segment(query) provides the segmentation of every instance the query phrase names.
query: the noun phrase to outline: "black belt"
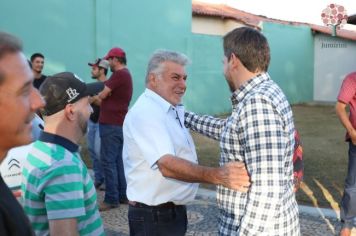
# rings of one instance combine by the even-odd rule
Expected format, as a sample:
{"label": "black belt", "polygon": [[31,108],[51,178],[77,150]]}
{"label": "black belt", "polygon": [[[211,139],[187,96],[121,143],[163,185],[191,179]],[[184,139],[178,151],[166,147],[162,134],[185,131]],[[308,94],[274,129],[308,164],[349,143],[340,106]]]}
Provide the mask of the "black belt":
{"label": "black belt", "polygon": [[134,207],[143,208],[175,208],[180,206],[184,206],[182,205],[177,205],[172,202],[168,202],[153,206],[147,205],[143,203],[133,201],[129,201],[129,205]]}

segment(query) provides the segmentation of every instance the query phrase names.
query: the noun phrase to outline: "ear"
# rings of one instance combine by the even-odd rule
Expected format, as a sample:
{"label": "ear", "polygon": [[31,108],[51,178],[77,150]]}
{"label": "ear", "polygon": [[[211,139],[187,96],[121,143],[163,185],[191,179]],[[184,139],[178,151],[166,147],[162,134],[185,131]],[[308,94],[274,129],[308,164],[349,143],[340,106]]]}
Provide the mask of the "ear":
{"label": "ear", "polygon": [[153,87],[155,87],[157,82],[155,81],[157,81],[157,77],[156,74],[152,73],[151,72],[148,76],[148,84]]}
{"label": "ear", "polygon": [[75,120],[75,112],[74,105],[72,104],[67,104],[65,108],[64,107],[64,112],[65,116],[67,119],[67,120],[71,121]]}
{"label": "ear", "polygon": [[229,63],[231,67],[231,68],[236,69],[238,69],[242,64],[239,58],[237,57],[236,56],[233,52],[230,57]]}

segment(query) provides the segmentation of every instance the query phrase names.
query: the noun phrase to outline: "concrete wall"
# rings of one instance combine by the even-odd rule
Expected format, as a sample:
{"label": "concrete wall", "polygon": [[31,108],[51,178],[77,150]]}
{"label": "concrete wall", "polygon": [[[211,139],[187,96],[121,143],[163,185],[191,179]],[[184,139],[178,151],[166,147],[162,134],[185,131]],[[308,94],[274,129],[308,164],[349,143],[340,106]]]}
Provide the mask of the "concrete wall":
{"label": "concrete wall", "polygon": [[192,31],[193,33],[210,35],[218,35],[222,36],[226,34],[228,32],[234,29],[234,28],[244,26],[243,24],[239,23],[235,20],[231,19],[226,19],[219,17],[203,16],[199,16],[195,15],[192,19]]}
{"label": "concrete wall", "polygon": [[215,36],[196,34],[192,34],[190,46],[188,50],[188,55],[192,58],[191,74],[189,79],[188,77],[188,86],[187,94],[190,99],[185,102],[187,108],[199,112],[214,114],[232,111],[231,110],[231,104],[230,99],[231,93],[223,75],[223,55],[222,38],[219,36]]}
{"label": "concrete wall", "polygon": [[296,103],[313,101],[313,66],[314,62],[313,49],[313,36],[309,27],[301,26],[293,26],[270,23],[263,23],[263,32],[269,41],[271,53],[271,62],[269,72],[272,78],[282,89],[287,96],[290,103]]}
{"label": "concrete wall", "polygon": [[351,72],[356,70],[356,42],[335,37],[323,34],[315,34],[314,51],[315,56],[314,67],[314,101],[335,102],[342,82],[345,76]]}
{"label": "concrete wall", "polygon": [[23,40],[25,53],[28,57],[35,52],[41,52],[46,56],[44,74],[51,74],[63,71],[73,71],[87,81],[91,81],[90,76],[90,68],[86,63],[104,55],[112,46],[119,46],[125,49],[127,53],[128,66],[133,75],[134,83],[134,101],[144,89],[144,77],[149,56],[157,49],[162,48],[186,52],[191,30],[191,1],[187,0],[181,1],[172,1],[158,0],[153,5],[151,1],[146,0],[138,2],[127,0],[74,0],[51,1],[43,0],[29,1],[13,0],[1,4],[0,29],[14,34]]}
{"label": "concrete wall", "polygon": [[[188,109],[204,113],[221,113],[230,111],[230,92],[223,76],[222,61],[223,50],[221,36],[196,34],[192,33],[192,27],[191,0],[176,1],[156,0],[155,2],[144,0],[139,2],[128,0],[77,0],[73,1],[67,0],[55,1],[39,0],[33,1],[14,0],[1,3],[0,29],[15,34],[23,40],[25,48],[25,53],[28,57],[35,52],[42,52],[46,57],[44,74],[51,74],[63,71],[73,71],[87,81],[91,81],[88,62],[102,56],[113,46],[121,46],[127,51],[128,67],[132,73],[134,82],[134,95],[132,104],[145,88],[144,80],[148,58],[156,49],[163,48],[180,51],[188,55],[192,60],[192,65],[188,67],[188,88],[184,101]],[[308,28],[297,28],[272,24],[265,24],[263,30],[270,42],[272,53],[272,63],[270,69],[271,76],[283,88],[291,102],[311,101],[312,97],[312,59],[312,37]],[[231,28],[231,21],[226,25]]]}
{"label": "concrete wall", "polygon": [[27,57],[36,52],[41,52],[46,56],[45,74],[51,74],[66,70],[75,72],[79,75],[88,78],[90,74],[89,69],[86,63],[95,57],[95,1],[78,0],[74,1],[65,0],[61,1],[49,1],[43,0],[29,1],[13,0],[11,1],[2,1],[1,5],[0,24],[0,29],[14,34],[21,38],[24,44],[24,50]]}

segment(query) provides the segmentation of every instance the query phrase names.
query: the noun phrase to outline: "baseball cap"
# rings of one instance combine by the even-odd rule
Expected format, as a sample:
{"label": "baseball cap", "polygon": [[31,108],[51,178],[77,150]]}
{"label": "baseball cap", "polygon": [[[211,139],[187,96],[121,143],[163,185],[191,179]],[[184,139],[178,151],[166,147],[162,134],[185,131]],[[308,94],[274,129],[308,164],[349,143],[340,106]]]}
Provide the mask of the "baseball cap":
{"label": "baseball cap", "polygon": [[108,69],[109,65],[109,62],[107,60],[99,58],[97,58],[93,63],[89,62],[88,65],[91,66],[95,66],[93,65],[106,69]]}
{"label": "baseball cap", "polygon": [[64,109],[67,104],[72,104],[85,97],[94,95],[102,91],[104,87],[104,83],[100,82],[91,83],[87,84],[81,80],[78,76],[73,73],[69,72],[63,72],[48,77],[43,83],[40,88],[40,92],[46,102],[46,104],[43,110],[44,115],[49,116],[58,112]]}
{"label": "baseball cap", "polygon": [[123,49],[122,49],[118,47],[115,47],[111,49],[104,58],[105,59],[107,59],[111,57],[116,57],[125,58],[126,56],[126,54]]}

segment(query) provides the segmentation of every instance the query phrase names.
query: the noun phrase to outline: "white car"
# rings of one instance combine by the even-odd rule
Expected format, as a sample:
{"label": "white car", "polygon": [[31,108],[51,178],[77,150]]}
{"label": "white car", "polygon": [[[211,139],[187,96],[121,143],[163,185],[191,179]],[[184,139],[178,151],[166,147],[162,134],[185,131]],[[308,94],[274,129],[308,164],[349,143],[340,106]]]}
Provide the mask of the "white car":
{"label": "white car", "polygon": [[[17,147],[10,150],[5,158],[0,165],[0,172],[5,182],[9,188],[16,192],[21,188],[21,177],[22,165],[23,161],[26,157],[31,146],[31,144],[23,146]],[[41,130],[43,130],[43,121],[40,117],[36,115],[32,122],[32,136],[36,141],[40,134]]]}

